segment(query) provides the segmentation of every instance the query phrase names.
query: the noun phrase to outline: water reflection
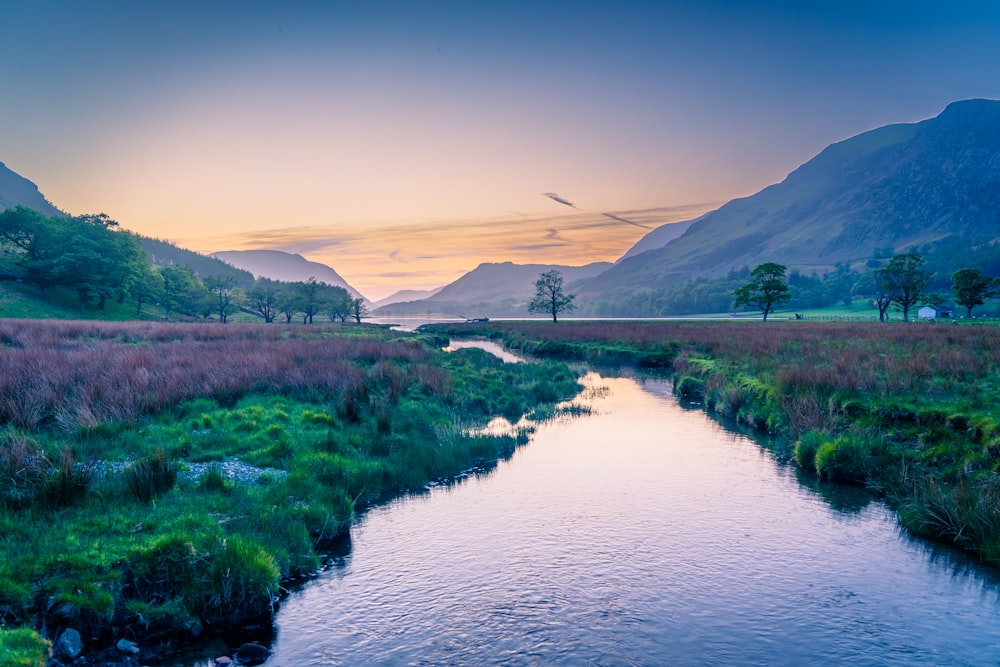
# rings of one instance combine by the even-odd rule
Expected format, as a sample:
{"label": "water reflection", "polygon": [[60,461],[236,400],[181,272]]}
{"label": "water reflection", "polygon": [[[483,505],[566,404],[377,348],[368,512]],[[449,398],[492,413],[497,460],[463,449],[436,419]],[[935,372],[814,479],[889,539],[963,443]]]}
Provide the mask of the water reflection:
{"label": "water reflection", "polygon": [[893,515],[880,502],[860,501],[859,490],[801,481],[796,472],[744,436],[727,431],[698,411],[684,411],[670,396],[667,382],[588,375],[588,391],[577,400],[593,412],[582,418],[557,417],[539,427],[531,442],[497,467],[495,473],[392,502],[369,513],[354,531],[350,557],[290,598],[278,615],[274,665],[459,664],[501,665],[800,664],[993,664],[1000,653],[997,582],[991,572],[896,531]]}
{"label": "water reflection", "polygon": [[449,341],[449,346],[443,349],[444,351],[451,352],[461,349],[479,349],[487,352],[497,357],[506,363],[522,363],[524,359],[507,351],[500,345],[492,341],[478,340],[453,340]]}

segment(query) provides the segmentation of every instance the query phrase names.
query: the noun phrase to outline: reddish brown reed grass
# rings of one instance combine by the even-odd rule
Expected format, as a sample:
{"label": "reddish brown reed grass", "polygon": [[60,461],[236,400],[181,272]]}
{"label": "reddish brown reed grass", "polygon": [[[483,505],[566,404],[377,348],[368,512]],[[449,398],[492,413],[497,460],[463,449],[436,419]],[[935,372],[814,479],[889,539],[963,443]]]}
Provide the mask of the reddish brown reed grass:
{"label": "reddish brown reed grass", "polygon": [[289,328],[249,325],[69,322],[0,320],[0,339],[8,341],[0,350],[0,423],[30,430],[49,425],[68,429],[106,421],[131,420],[169,408],[179,402],[196,397],[235,398],[250,392],[286,393],[324,398],[364,383],[364,374],[358,370],[357,363],[374,364],[393,361],[422,362],[429,354],[425,348],[411,341],[387,341],[354,336],[339,336],[319,328]]}
{"label": "reddish brown reed grass", "polygon": [[589,341],[611,345],[624,344],[647,351],[678,349],[690,356],[704,355],[726,360],[746,372],[764,378],[772,378],[787,391],[811,393],[833,391],[876,398],[905,395],[930,399],[941,393],[974,399],[979,379],[994,377],[1000,370],[1000,328],[989,326],[959,326],[921,323],[795,322],[662,321],[658,322],[592,321],[588,322],[536,323],[497,323],[488,325],[510,340],[527,339],[548,342]]}

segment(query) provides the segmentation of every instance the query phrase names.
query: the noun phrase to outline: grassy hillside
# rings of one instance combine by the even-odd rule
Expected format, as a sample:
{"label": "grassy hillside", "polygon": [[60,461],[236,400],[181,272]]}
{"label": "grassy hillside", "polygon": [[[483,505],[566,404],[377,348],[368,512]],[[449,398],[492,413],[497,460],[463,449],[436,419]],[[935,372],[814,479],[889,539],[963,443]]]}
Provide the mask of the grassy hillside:
{"label": "grassy hillside", "polygon": [[92,305],[85,310],[80,309],[76,294],[64,289],[47,290],[43,300],[41,293],[36,287],[12,281],[0,281],[0,318],[28,318],[37,319],[125,321],[138,319],[147,320],[163,318],[163,310],[159,307],[144,305],[142,313],[137,315],[135,304],[131,303],[119,304],[113,301],[108,302],[103,311]]}

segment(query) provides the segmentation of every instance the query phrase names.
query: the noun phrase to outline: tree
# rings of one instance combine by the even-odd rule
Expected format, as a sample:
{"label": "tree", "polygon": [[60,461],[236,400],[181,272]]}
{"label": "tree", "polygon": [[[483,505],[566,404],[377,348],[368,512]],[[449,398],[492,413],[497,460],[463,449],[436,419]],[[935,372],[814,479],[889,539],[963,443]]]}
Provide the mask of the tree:
{"label": "tree", "polygon": [[754,268],[750,275],[751,281],[737,288],[733,293],[736,298],[734,306],[753,305],[763,313],[763,322],[767,319],[769,313],[775,308],[788,302],[792,296],[785,279],[786,266],[769,261]]}
{"label": "tree", "polygon": [[982,273],[979,269],[971,268],[965,268],[957,271],[952,275],[952,288],[956,298],[956,303],[967,308],[967,317],[971,317],[973,308],[978,305],[983,305],[986,298],[996,295],[996,280]]}
{"label": "tree", "polygon": [[350,305],[350,316],[354,318],[357,324],[361,323],[362,318],[367,317],[369,313],[367,306],[361,298],[356,298],[351,300]]}
{"label": "tree", "polygon": [[169,320],[172,311],[177,311],[189,315],[194,315],[198,309],[199,301],[203,300],[206,293],[205,287],[190,268],[174,265],[161,268],[160,273],[163,281],[162,304],[165,310],[165,318]]}
{"label": "tree", "polygon": [[885,285],[877,277],[874,281],[874,289],[873,302],[879,312],[879,322],[886,322],[886,313],[892,302],[892,294],[887,291]]}
{"label": "tree", "polygon": [[331,322],[335,322],[339,319],[341,323],[346,322],[346,318],[351,316],[351,311],[354,301],[346,291],[341,289],[343,294],[338,294],[328,300],[327,305],[327,313]]}
{"label": "tree", "polygon": [[307,281],[298,283],[298,311],[303,314],[303,324],[307,323],[312,324],[314,316],[320,313],[323,306],[320,292],[320,288],[322,284],[317,281],[315,277],[310,277]]}
{"label": "tree", "polygon": [[825,280],[828,286],[830,295],[833,299],[841,302],[845,307],[850,307],[853,301],[855,288],[857,284],[858,274],[851,270],[848,264],[844,263],[836,263],[834,272],[826,275]]}
{"label": "tree", "polygon": [[154,270],[151,264],[147,262],[141,266],[141,271],[133,283],[130,290],[131,294],[136,299],[136,315],[141,317],[143,304],[149,302],[154,302],[162,297],[164,285],[163,277],[159,271]]}
{"label": "tree", "polygon": [[551,270],[541,274],[535,285],[537,291],[527,306],[530,313],[549,313],[556,324],[558,314],[564,312],[571,312],[575,307],[574,301],[575,295],[565,293],[563,287],[563,276],[559,270]]}
{"label": "tree", "polygon": [[922,270],[924,260],[918,255],[911,253],[906,253],[893,256],[886,265],[876,271],[876,281],[885,295],[902,310],[904,322],[908,322],[909,310],[915,305],[927,297],[926,288],[933,277],[932,273]]}
{"label": "tree", "polygon": [[263,317],[266,323],[272,323],[280,311],[281,289],[278,282],[265,278],[258,278],[254,283],[248,294],[249,300],[249,309]]}
{"label": "tree", "polygon": [[220,322],[227,323],[229,315],[238,310],[242,295],[237,286],[238,281],[236,276],[229,275],[223,276],[209,276],[205,278],[204,285],[214,297],[214,311],[218,313]]}

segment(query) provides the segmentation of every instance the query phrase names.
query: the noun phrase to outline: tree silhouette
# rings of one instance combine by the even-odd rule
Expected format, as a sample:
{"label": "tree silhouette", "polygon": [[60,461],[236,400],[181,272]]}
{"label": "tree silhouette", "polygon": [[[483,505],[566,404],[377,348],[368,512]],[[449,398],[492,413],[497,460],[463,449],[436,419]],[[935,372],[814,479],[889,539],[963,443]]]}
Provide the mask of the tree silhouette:
{"label": "tree silhouette", "polygon": [[563,276],[559,270],[551,270],[541,274],[535,284],[536,292],[528,305],[529,312],[550,314],[555,324],[559,313],[572,311],[575,307],[574,301],[575,295],[565,293],[563,287]]}

